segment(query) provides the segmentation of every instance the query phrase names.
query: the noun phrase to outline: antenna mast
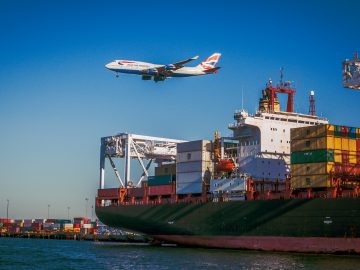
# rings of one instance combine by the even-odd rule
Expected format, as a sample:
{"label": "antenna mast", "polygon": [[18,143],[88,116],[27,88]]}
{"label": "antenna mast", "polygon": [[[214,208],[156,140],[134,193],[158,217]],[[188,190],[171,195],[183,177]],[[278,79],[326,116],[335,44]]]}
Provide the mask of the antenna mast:
{"label": "antenna mast", "polygon": [[315,104],[315,95],[313,90],[310,91],[309,102],[309,115],[313,115],[314,116],[316,115]]}

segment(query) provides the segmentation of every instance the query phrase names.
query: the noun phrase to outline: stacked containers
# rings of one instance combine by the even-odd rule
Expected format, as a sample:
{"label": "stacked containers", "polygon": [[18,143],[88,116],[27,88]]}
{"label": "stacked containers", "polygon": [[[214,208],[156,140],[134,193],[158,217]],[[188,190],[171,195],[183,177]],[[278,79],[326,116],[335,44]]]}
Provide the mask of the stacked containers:
{"label": "stacked containers", "polygon": [[176,194],[195,194],[202,193],[202,183],[204,175],[207,171],[211,173],[213,170],[213,164],[211,160],[211,142],[207,140],[197,140],[199,141],[194,141],[177,144],[176,172]]}
{"label": "stacked containers", "polygon": [[176,179],[176,166],[175,162],[170,164],[164,164],[158,167],[155,167],[155,176],[149,176],[148,179],[148,188],[147,186],[149,196],[164,196],[171,195],[175,193],[174,186],[173,182],[174,183]]}
{"label": "stacked containers", "polygon": [[342,168],[346,165],[353,166],[360,161],[357,154],[360,148],[356,148],[360,141],[355,138],[360,138],[357,134],[360,134],[358,129],[352,127],[338,126],[328,124],[309,127],[296,128],[291,130],[291,176],[292,174],[291,185],[293,189],[306,188],[325,188],[331,186],[330,172],[337,168]]}
{"label": "stacked containers", "polygon": [[159,196],[170,195],[174,193],[173,188],[173,183],[175,179],[175,175],[158,175],[154,176],[149,176],[148,179],[148,195],[151,196]]}

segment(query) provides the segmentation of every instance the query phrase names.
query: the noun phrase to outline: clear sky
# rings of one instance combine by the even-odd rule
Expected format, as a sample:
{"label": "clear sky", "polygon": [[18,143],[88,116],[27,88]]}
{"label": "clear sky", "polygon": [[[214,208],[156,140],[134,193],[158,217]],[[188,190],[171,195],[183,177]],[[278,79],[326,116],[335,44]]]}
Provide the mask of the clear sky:
{"label": "clear sky", "polygon": [[[93,204],[98,182],[100,137],[125,132],[181,139],[211,139],[215,130],[219,129],[222,135],[230,135],[227,125],[233,121],[233,112],[241,107],[241,88],[244,94],[244,106],[253,114],[262,89],[269,78],[278,81],[280,66],[285,68],[285,79],[293,81],[296,87],[295,108],[297,112],[308,112],[308,91],[315,89],[317,111],[335,124],[360,126],[360,92],[341,88],[341,62],[360,49],[359,20],[360,1],[26,1],[0,0],[0,216],[6,216],[6,199],[10,199],[10,218],[47,217],[47,204],[50,204],[50,217],[67,217],[67,206],[71,207],[71,216],[85,215],[85,197],[90,198],[89,206]],[[223,67],[216,75],[179,79],[170,79],[164,82],[142,81],[138,75],[124,75],[117,78],[103,66],[114,59],[131,59],[159,63],[170,63],[198,55],[202,60],[214,52],[222,52],[219,65]],[[111,172],[107,170],[108,186],[116,185]]]}

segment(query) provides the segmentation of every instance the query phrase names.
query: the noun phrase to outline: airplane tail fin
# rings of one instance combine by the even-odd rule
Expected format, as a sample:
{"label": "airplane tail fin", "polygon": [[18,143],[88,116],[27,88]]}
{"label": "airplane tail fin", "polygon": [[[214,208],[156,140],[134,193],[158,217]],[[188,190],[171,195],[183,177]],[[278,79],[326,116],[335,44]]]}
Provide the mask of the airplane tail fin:
{"label": "airplane tail fin", "polygon": [[221,54],[219,53],[214,53],[209,57],[198,65],[197,67],[202,69],[203,70],[210,70],[214,69],[221,56]]}

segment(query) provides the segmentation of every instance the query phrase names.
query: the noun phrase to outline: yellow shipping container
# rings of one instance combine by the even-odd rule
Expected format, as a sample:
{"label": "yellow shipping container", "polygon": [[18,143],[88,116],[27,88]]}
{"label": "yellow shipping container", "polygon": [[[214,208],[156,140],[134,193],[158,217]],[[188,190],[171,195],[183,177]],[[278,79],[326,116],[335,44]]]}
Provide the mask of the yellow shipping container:
{"label": "yellow shipping container", "polygon": [[334,134],[334,126],[332,125],[326,124],[328,125],[323,125],[311,126],[299,128],[291,129],[291,140],[294,140],[308,138],[322,137],[329,136],[333,136]]}
{"label": "yellow shipping container", "polygon": [[334,136],[328,136],[326,137],[327,139],[326,143],[327,149],[334,149]]}
{"label": "yellow shipping container", "polygon": [[340,137],[335,137],[334,140],[334,149],[336,149],[341,150],[342,148],[342,142]]}
{"label": "yellow shipping container", "polygon": [[347,138],[341,138],[341,150],[348,151],[349,151],[349,139]]}
{"label": "yellow shipping container", "polygon": [[352,164],[356,164],[357,162],[357,152],[355,151],[350,151],[349,154],[349,163]]}
{"label": "yellow shipping container", "polygon": [[327,173],[322,175],[315,175],[299,176],[295,176],[291,178],[291,188],[294,189],[316,188],[327,188],[331,186],[330,177]]}
{"label": "yellow shipping container", "polygon": [[335,163],[342,163],[342,151],[337,149],[335,150],[334,151],[334,159]]}
{"label": "yellow shipping container", "polygon": [[357,150],[356,147],[356,139],[349,139],[349,151],[356,151]]}
{"label": "yellow shipping container", "polygon": [[291,143],[291,152],[304,151],[310,150],[325,149],[327,148],[327,137],[319,137],[317,138],[308,138],[296,140],[292,140]]}
{"label": "yellow shipping container", "polygon": [[295,176],[317,175],[322,174],[328,174],[332,170],[334,163],[335,162],[323,162],[319,163],[314,163],[296,164],[292,164],[291,167],[291,173],[292,177]]}
{"label": "yellow shipping container", "polygon": [[155,176],[166,175],[175,175],[176,173],[176,165],[175,163],[173,164],[165,164],[158,167],[155,167]]}

